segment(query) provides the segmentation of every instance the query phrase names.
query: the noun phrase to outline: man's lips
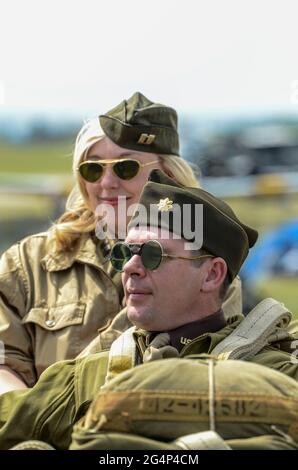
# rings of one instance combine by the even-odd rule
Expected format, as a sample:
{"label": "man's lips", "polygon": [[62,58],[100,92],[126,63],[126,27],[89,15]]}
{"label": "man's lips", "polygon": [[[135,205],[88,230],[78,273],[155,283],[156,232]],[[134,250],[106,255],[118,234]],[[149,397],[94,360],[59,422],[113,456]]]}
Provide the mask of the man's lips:
{"label": "man's lips", "polygon": [[138,288],[128,288],[127,291],[128,294],[149,294],[153,293],[151,291]]}
{"label": "man's lips", "polygon": [[146,296],[152,295],[152,292],[148,290],[137,288],[130,288],[126,290],[128,300],[138,300],[142,299]]}

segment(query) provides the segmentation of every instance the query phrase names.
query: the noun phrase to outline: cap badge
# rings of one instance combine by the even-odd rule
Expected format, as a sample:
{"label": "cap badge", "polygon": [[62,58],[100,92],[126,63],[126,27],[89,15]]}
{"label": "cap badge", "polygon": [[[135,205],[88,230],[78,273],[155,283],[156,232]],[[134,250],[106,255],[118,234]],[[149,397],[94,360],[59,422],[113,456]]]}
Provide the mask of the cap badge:
{"label": "cap badge", "polygon": [[137,143],[146,145],[150,145],[155,140],[156,136],[157,135],[151,134],[142,133],[139,138],[139,139]]}
{"label": "cap badge", "polygon": [[164,199],[160,199],[159,203],[157,204],[158,208],[159,211],[164,212],[168,211],[173,208],[173,201],[171,201],[168,197]]}

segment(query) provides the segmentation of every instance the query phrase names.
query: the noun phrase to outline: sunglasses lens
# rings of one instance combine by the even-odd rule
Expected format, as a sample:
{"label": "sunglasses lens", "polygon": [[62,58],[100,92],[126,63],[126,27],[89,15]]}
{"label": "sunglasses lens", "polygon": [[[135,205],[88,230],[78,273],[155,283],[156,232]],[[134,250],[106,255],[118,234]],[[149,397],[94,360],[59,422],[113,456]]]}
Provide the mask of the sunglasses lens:
{"label": "sunglasses lens", "polygon": [[102,177],[104,167],[100,164],[95,162],[93,163],[88,163],[90,162],[82,164],[79,168],[79,171],[82,178],[88,182],[93,183],[97,181]]}
{"label": "sunglasses lens", "polygon": [[122,272],[125,264],[127,263],[132,256],[131,250],[130,249],[126,244],[122,243],[116,243],[112,249],[111,254],[111,258],[110,258],[112,266],[113,266],[116,271]]}
{"label": "sunglasses lens", "polygon": [[124,161],[115,163],[113,168],[116,175],[120,178],[124,180],[129,180],[136,176],[138,173],[140,166],[138,162],[139,161],[131,160],[124,160]]}
{"label": "sunglasses lens", "polygon": [[142,249],[141,256],[144,267],[150,270],[154,270],[157,269],[160,264],[162,260],[162,249],[160,244],[156,241],[152,240],[145,243],[142,247]]}

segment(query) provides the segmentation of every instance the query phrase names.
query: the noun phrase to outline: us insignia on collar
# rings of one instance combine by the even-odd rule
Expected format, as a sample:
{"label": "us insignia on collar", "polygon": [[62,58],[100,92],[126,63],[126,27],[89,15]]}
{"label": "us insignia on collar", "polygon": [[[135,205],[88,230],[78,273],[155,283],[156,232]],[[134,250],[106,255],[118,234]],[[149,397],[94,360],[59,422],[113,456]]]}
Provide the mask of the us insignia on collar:
{"label": "us insignia on collar", "polygon": [[171,201],[168,197],[164,199],[160,199],[159,203],[157,204],[159,211],[164,212],[168,211],[173,208],[173,201]]}
{"label": "us insignia on collar", "polygon": [[180,343],[185,345],[191,342],[191,339],[185,338],[186,337],[181,337],[180,339]]}

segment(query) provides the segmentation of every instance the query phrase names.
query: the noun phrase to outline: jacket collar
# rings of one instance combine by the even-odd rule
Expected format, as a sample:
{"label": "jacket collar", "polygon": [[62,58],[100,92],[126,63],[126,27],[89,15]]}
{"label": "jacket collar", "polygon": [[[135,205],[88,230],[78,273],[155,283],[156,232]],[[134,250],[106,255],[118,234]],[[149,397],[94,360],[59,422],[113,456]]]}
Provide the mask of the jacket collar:
{"label": "jacket collar", "polygon": [[234,329],[239,325],[244,318],[243,314],[239,314],[227,318],[227,323],[225,327],[215,332],[211,332],[205,333],[195,338],[189,343],[184,346],[180,353],[181,356],[184,357],[188,355],[204,353],[211,354],[213,349],[222,341],[231,334]]}
{"label": "jacket collar", "polygon": [[[193,339],[187,344],[184,346],[180,352],[180,356],[183,357],[190,355],[197,354],[210,354],[217,344],[219,343],[232,333],[232,332],[239,324],[245,317],[241,314],[237,315],[234,315],[226,319],[227,325],[215,332],[208,332],[201,334],[197,337]],[[140,329],[136,329],[134,333],[134,338],[142,356],[146,348],[154,335],[154,334],[145,331]]]}
{"label": "jacket collar", "polygon": [[67,269],[77,262],[86,264],[90,264],[98,268],[109,264],[104,256],[103,242],[99,240],[93,240],[92,236],[83,236],[76,248],[70,252],[57,252],[56,250],[52,249],[44,256],[41,262],[44,269],[50,272],[61,271]]}

